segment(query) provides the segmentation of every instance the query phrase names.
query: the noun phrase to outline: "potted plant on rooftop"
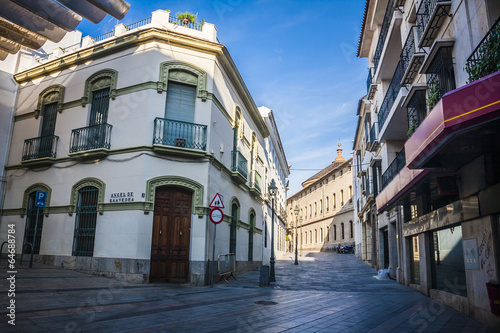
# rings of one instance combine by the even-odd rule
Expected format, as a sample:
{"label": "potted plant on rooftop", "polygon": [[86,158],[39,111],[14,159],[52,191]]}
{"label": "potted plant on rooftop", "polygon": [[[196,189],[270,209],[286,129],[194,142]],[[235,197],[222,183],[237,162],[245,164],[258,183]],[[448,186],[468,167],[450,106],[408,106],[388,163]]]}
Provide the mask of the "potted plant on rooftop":
{"label": "potted plant on rooftop", "polygon": [[181,20],[184,25],[186,25],[190,23],[195,23],[197,20],[197,15],[187,11],[184,13],[181,12],[177,13],[177,19]]}

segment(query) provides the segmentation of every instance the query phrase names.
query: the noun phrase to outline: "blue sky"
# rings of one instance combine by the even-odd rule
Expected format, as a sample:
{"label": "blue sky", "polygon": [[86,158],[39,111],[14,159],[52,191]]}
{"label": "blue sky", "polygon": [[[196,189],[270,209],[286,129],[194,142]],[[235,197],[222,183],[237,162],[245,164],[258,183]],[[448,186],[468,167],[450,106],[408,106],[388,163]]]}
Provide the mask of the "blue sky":
{"label": "blue sky", "polygon": [[[346,158],[351,156],[356,120],[357,101],[366,93],[367,60],[357,58],[356,53],[365,0],[266,0],[254,1],[232,0],[196,1],[147,1],[127,0],[132,5],[127,15],[120,23],[129,24],[150,16],[151,12],[158,9],[170,9],[172,13],[188,11],[198,14],[198,18],[214,24],[217,28],[219,41],[227,47],[257,105],[271,108],[274,112],[288,161],[292,165],[289,196],[300,190],[303,181],[332,162],[335,157],[338,142],[342,142],[343,154]],[[100,24],[94,25],[85,20],[76,28],[86,35],[96,36],[111,30],[118,21],[108,15]]]}

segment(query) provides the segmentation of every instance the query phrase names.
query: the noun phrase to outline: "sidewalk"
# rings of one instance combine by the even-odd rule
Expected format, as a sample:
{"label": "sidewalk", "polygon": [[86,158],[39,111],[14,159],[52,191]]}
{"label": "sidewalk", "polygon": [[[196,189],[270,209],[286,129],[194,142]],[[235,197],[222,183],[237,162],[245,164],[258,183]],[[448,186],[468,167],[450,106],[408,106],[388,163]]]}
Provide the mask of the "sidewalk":
{"label": "sidewalk", "polygon": [[258,288],[259,270],[238,276],[237,282],[231,278],[229,286],[222,281],[213,288],[166,284],[137,285],[37,264],[33,269],[20,268],[16,277],[16,326],[7,324],[8,287],[4,268],[0,272],[0,319],[0,332],[244,332],[447,332],[495,332],[475,321],[407,287],[399,285],[395,281],[374,279],[375,271],[353,255],[329,253],[310,253],[304,255],[296,267],[290,259],[278,260],[276,264],[276,282],[270,287]]}

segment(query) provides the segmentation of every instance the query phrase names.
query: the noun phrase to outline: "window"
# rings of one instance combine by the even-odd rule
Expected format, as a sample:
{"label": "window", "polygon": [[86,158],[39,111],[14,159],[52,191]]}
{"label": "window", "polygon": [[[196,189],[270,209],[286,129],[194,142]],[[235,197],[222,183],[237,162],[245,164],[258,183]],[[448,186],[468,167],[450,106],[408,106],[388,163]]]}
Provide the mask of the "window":
{"label": "window", "polygon": [[314,214],[316,217],[317,213],[317,204],[315,201],[314,206]]}
{"label": "window", "polygon": [[353,221],[348,222],[350,223],[350,237],[351,239],[354,238],[353,233],[354,232],[353,225]]}
{"label": "window", "polygon": [[267,248],[267,224],[265,218],[263,222],[264,240],[264,247]]}
{"label": "window", "polygon": [[323,201],[321,198],[319,202],[319,206],[320,214],[324,213],[323,212]]}
{"label": "window", "polygon": [[329,209],[329,198],[327,195],[326,200],[326,210],[328,213]]}
{"label": "window", "polygon": [[340,190],[340,198],[341,202],[340,205],[343,206],[344,204],[344,194],[343,190]]}
{"label": "window", "polygon": [[433,256],[431,256],[433,280],[433,288],[445,291],[462,296],[467,296],[467,288],[463,253],[462,238],[462,233],[461,226],[460,225],[432,232],[433,248]]}
{"label": "window", "polygon": [[334,240],[337,240],[337,234],[336,225],[333,226]]}
{"label": "window", "polygon": [[341,223],[341,239],[344,239],[344,223]]}
{"label": "window", "polygon": [[[44,216],[43,212],[43,208],[39,207],[35,207],[35,199],[36,191],[32,191],[28,196],[28,204],[26,212],[26,222],[24,240],[24,247],[25,253],[31,253],[31,247],[25,245],[29,244],[33,245],[33,254],[39,254],[41,238]],[[36,228],[36,236],[35,233],[35,226]]]}
{"label": "window", "polygon": [[91,257],[93,256],[94,248],[95,235],[97,215],[97,207],[99,192],[99,188],[92,186],[86,186],[78,190],[78,198],[76,210],[76,215],[73,248],[72,256],[86,256]]}
{"label": "window", "polygon": [[420,262],[419,255],[418,236],[413,236],[409,238],[410,244],[411,242],[410,247],[412,250],[410,254],[410,267],[411,279],[411,283],[419,285],[420,283]]}
{"label": "window", "polygon": [[310,232],[310,243],[314,243],[313,242],[312,229]]}
{"label": "window", "polygon": [[251,211],[249,218],[249,233],[248,252],[248,261],[253,261],[253,239],[255,220],[255,214],[252,212]]}
{"label": "window", "polygon": [[239,207],[237,203],[233,202],[231,208],[231,215],[230,236],[230,242],[229,253],[237,254],[236,253],[237,231],[237,225],[239,213],[238,214]]}
{"label": "window", "polygon": [[110,91],[109,87],[93,91],[92,92],[92,98],[90,115],[89,122],[89,126],[99,125],[106,124],[107,122],[109,106]]}
{"label": "window", "polygon": [[321,243],[324,239],[323,232],[323,228],[320,228],[320,237]]}
{"label": "window", "polygon": [[333,210],[334,209],[336,209],[336,194],[333,194],[332,199]]}
{"label": "window", "polygon": [[310,217],[312,217],[312,205],[311,203],[309,207]]}
{"label": "window", "polygon": [[352,190],[352,186],[349,186],[349,199],[351,199],[353,195]]}
{"label": "window", "polygon": [[329,242],[330,240],[329,234],[330,230],[328,226],[327,225],[326,237],[326,241]]}
{"label": "window", "polygon": [[315,230],[315,234],[314,232],[315,236],[315,243],[318,243],[318,233],[316,228]]}

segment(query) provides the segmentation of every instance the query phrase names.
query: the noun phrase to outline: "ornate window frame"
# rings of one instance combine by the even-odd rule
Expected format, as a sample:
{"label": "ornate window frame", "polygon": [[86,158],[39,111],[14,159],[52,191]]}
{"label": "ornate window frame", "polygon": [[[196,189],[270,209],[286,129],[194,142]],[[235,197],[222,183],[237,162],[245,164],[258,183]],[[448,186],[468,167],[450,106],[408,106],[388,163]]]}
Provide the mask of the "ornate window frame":
{"label": "ornate window frame", "polygon": [[82,107],[85,107],[91,100],[93,91],[110,87],[110,99],[115,100],[117,93],[117,83],[118,73],[116,70],[107,68],[109,69],[104,69],[97,72],[88,77],[85,83],[84,94],[81,100]]}
{"label": "ornate window frame", "polygon": [[42,111],[44,105],[56,102],[58,103],[57,107],[57,111],[62,114],[65,88],[64,86],[57,84],[48,87],[43,90],[38,96],[37,108],[35,110],[35,117],[37,120],[41,114],[43,117]]}
{"label": "ornate window frame", "polygon": [[23,197],[21,212],[20,216],[23,218],[26,214],[28,206],[29,199],[29,195],[33,192],[38,191],[36,190],[46,191],[47,193],[46,207],[42,210],[44,210],[44,215],[48,217],[48,209],[50,206],[51,193],[52,189],[47,185],[43,183],[35,183],[27,188],[24,192]]}
{"label": "ornate window frame", "polygon": [[104,212],[105,185],[105,183],[101,180],[97,178],[91,177],[81,179],[81,180],[74,184],[71,191],[70,204],[68,209],[68,213],[71,217],[76,211],[76,205],[78,201],[78,193],[81,188],[88,186],[93,186],[99,189],[98,198],[97,210],[101,216]]}
{"label": "ornate window frame", "polygon": [[153,209],[155,198],[155,192],[157,187],[164,186],[176,186],[189,189],[193,191],[192,210],[192,214],[205,215],[205,210],[203,206],[203,197],[204,189],[203,185],[191,179],[179,176],[168,175],[166,176],[160,176],[149,179],[146,183],[146,202],[144,208],[144,213],[149,214]]}
{"label": "ornate window frame", "polygon": [[163,92],[168,90],[168,80],[186,84],[196,85],[197,89],[196,96],[204,102],[208,99],[208,91],[206,90],[207,80],[207,76],[206,72],[199,68],[186,62],[178,61],[167,61],[160,64],[160,71],[159,80],[157,83],[157,92],[161,94]]}

